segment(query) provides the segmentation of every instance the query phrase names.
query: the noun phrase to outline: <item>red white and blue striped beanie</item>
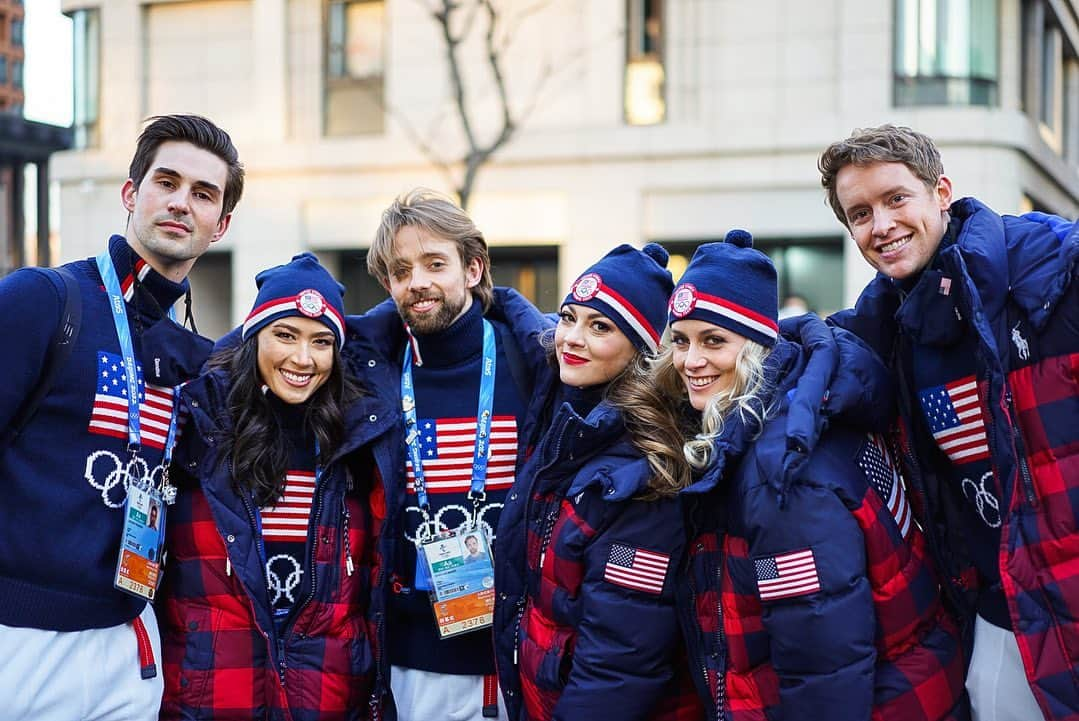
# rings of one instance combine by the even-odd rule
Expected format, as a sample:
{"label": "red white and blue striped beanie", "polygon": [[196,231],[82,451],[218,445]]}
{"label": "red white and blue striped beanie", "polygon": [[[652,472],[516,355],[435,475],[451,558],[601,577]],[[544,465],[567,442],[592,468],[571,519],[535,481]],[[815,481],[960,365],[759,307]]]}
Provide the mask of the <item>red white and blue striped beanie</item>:
{"label": "red white and blue striped beanie", "polygon": [[752,247],[752,236],[745,230],[733,230],[727,233],[724,242],[708,243],[698,247],[670,299],[669,322],[690,319],[701,320],[727,329],[769,348],[775,345],[778,335],[778,303],[776,270],[768,256]]}
{"label": "red white and blue striped beanie", "polygon": [[601,313],[615,324],[638,350],[646,350],[653,354],[657,352],[660,336],[665,326],[667,300],[673,287],[672,274],[666,269],[669,253],[657,243],[650,243],[640,250],[624,243],[611,251],[576,279],[563,303],[587,306]]}
{"label": "red white and blue striped beanie", "polygon": [[255,279],[259,290],[253,308],[242,326],[242,338],[246,340],[268,324],[278,319],[291,316],[312,318],[321,322],[333,331],[337,345],[341,345],[344,333],[343,292],[345,287],[337,282],[312,253],[305,252],[294,256],[288,264],[277,266],[260,272]]}

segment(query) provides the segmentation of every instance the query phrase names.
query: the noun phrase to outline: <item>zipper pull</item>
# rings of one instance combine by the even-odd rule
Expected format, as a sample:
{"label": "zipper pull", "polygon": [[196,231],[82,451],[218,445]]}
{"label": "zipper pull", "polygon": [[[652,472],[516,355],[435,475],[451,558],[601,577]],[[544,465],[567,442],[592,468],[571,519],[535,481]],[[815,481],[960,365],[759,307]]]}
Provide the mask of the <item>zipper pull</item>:
{"label": "zipper pull", "polygon": [[228,556],[226,556],[226,576],[231,576],[231,562]]}
{"label": "zipper pull", "polygon": [[354,571],[354,566],[353,561],[350,555],[346,557],[346,565],[347,575],[351,577]]}

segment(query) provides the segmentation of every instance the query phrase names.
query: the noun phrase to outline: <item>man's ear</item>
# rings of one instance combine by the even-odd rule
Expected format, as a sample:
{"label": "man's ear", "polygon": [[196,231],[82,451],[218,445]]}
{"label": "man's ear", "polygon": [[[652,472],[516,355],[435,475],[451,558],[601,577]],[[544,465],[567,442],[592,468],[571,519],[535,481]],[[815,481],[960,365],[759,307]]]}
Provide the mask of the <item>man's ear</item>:
{"label": "man's ear", "polygon": [[121,196],[122,204],[128,213],[133,213],[135,208],[137,189],[133,180],[129,178],[126,180],[121,189]]}
{"label": "man's ear", "polygon": [[466,280],[466,288],[471,289],[478,285],[483,276],[484,266],[483,262],[479,257],[474,257],[469,262],[466,268],[465,274]]}
{"label": "man's ear", "polygon": [[941,210],[948,210],[952,204],[953,194],[952,184],[949,178],[945,175],[941,175],[934,189],[938,202],[938,204]]}
{"label": "man's ear", "polygon": [[211,243],[218,241],[223,236],[230,226],[232,213],[227,213],[218,222],[215,232],[211,238]]}

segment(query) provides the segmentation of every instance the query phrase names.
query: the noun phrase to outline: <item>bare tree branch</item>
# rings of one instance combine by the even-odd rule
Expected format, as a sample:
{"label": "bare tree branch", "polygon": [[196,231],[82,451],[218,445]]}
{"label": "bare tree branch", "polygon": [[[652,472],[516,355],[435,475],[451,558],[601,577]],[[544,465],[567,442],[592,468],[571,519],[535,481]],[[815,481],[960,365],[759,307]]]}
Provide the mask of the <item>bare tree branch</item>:
{"label": "bare tree branch", "polygon": [[[455,114],[459,122],[465,146],[461,155],[451,160],[440,156],[436,150],[439,125],[444,116],[441,112],[430,124],[431,131],[424,137],[399,113],[393,113],[407,137],[445,176],[455,191],[462,206],[467,208],[478,173],[502,147],[511,140],[527,118],[531,117],[554,78],[572,69],[588,50],[584,47],[569,55],[561,55],[557,66],[548,58],[543,65],[526,102],[516,112],[511,101],[504,66],[507,51],[524,22],[553,5],[555,0],[528,0],[517,13],[500,6],[498,0],[415,0],[437,24],[441,32],[450,83],[449,112]],[[495,127],[487,131],[488,124],[479,122],[473,107],[487,107],[488,92],[477,92],[476,77],[469,76],[464,49],[470,47],[476,32],[482,32],[484,60],[492,82],[480,86],[486,91],[493,85],[499,113]],[[460,173],[459,181],[454,180],[454,173]]]}
{"label": "bare tree branch", "polygon": [[490,147],[491,153],[505,142],[506,142],[516,129],[512,115],[503,72],[501,66],[501,56],[495,47],[494,39],[498,28],[499,16],[491,0],[480,0],[487,10],[488,18],[488,27],[485,40],[488,62],[495,82],[503,112],[503,128],[499,136]]}
{"label": "bare tree branch", "polygon": [[505,52],[512,42],[513,38],[523,22],[529,17],[540,12],[552,4],[552,0],[538,0],[525,8],[503,24],[505,29],[502,34],[502,38],[498,44],[498,49],[500,54]]}
{"label": "bare tree branch", "polygon": [[476,140],[467,108],[464,85],[462,78],[458,51],[460,39],[453,35],[451,28],[452,14],[459,6],[451,0],[443,0],[442,9],[434,14],[434,18],[441,26],[446,47],[452,87],[452,94],[468,147],[476,148]]}

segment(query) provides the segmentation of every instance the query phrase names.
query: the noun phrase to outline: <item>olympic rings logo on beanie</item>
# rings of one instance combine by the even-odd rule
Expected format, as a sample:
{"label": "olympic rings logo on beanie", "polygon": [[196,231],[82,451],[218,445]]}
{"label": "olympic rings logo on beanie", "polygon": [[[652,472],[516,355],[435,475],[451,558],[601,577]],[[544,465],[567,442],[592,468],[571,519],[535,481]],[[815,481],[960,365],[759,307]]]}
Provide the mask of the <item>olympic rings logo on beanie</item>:
{"label": "olympic rings logo on beanie", "polygon": [[308,317],[317,319],[322,316],[326,309],[327,305],[324,297],[317,290],[311,289],[305,289],[298,294],[295,301],[297,309],[303,314]]}
{"label": "olympic rings logo on beanie", "polygon": [[696,305],[698,295],[696,287],[689,283],[683,283],[676,288],[670,299],[670,308],[671,314],[678,318],[683,318],[687,315],[692,312]]}
{"label": "olympic rings logo on beanie", "polygon": [[588,301],[593,299],[600,291],[603,284],[601,276],[596,273],[587,273],[579,278],[574,285],[572,289],[572,295],[575,300],[582,301]]}

